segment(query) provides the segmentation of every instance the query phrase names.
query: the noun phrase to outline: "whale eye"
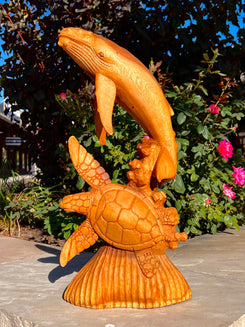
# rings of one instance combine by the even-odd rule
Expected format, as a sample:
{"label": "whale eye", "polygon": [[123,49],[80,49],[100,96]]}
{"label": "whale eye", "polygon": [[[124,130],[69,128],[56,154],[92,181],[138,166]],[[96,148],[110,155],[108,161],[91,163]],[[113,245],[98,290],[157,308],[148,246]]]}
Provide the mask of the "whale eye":
{"label": "whale eye", "polygon": [[103,52],[99,52],[101,53],[98,53],[100,57],[104,57],[104,53]]}

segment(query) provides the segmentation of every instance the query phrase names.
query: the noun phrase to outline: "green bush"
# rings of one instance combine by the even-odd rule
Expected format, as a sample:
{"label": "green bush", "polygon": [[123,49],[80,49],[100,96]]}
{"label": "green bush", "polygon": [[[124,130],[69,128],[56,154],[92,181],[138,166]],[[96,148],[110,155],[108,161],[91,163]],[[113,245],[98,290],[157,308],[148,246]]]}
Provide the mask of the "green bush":
{"label": "green bush", "polygon": [[[219,230],[229,227],[234,227],[238,229],[240,225],[245,223],[244,216],[244,205],[245,189],[244,184],[234,184],[233,168],[244,167],[245,161],[240,150],[231,152],[232,146],[231,142],[236,135],[236,128],[239,122],[244,116],[245,101],[241,99],[243,95],[237,91],[239,85],[214,68],[219,54],[215,51],[210,59],[208,54],[204,54],[203,66],[196,69],[197,78],[190,82],[180,87],[172,85],[171,78],[160,72],[159,64],[154,65],[152,61],[150,67],[152,73],[157,73],[157,77],[176,114],[172,119],[178,145],[178,166],[176,178],[164,185],[163,189],[167,195],[167,205],[176,207],[179,213],[180,219],[179,230],[186,231],[189,236],[200,235],[204,233],[215,233]],[[56,100],[62,107],[64,116],[69,116],[72,125],[68,126],[71,135],[75,135],[84,146],[100,163],[108,172],[114,183],[127,183],[126,174],[128,170],[128,162],[137,156],[136,146],[144,135],[144,131],[139,126],[121,107],[115,106],[113,117],[114,134],[108,138],[105,146],[101,146],[96,136],[93,115],[93,104],[89,93],[93,93],[93,85],[89,84],[78,95],[67,91],[65,95],[56,95]],[[67,239],[74,230],[84,221],[85,217],[64,212],[59,206],[59,202],[64,195],[81,191],[88,191],[89,187],[77,173],[71,162],[67,168],[62,185],[55,187],[47,187],[37,184],[30,188],[16,182],[6,188],[4,184],[0,189],[0,209],[1,219],[12,224],[30,224],[42,226],[50,234]],[[227,160],[220,153],[219,146],[225,139],[228,145]],[[66,162],[69,155],[66,147],[60,145],[58,151],[61,158]]]}
{"label": "green bush", "polygon": [[[168,204],[176,206],[180,216],[180,229],[185,231],[190,235],[200,235],[204,233],[215,233],[219,229],[233,227],[238,228],[244,222],[244,202],[245,190],[244,185],[233,184],[233,166],[237,168],[244,165],[241,150],[231,153],[233,147],[230,141],[234,139],[238,123],[244,116],[245,101],[233,95],[239,86],[227,76],[214,69],[215,64],[219,55],[216,49],[210,59],[206,52],[202,62],[204,67],[199,67],[196,71],[198,77],[191,82],[179,88],[175,86],[164,91],[175,112],[173,123],[176,134],[176,140],[178,144],[178,166],[176,178],[163,188],[168,196]],[[220,143],[225,140],[228,147],[229,156],[225,160],[219,150]],[[233,187],[232,194],[224,195],[228,187]],[[245,182],[245,171],[242,178]]]}
{"label": "green bush", "polygon": [[[191,236],[207,233],[216,233],[217,230],[232,227],[238,228],[244,221],[244,185],[233,185],[233,190],[237,194],[235,199],[230,198],[225,195],[223,185],[226,189],[231,186],[234,180],[232,176],[234,172],[232,167],[244,166],[241,151],[236,151],[227,162],[218,151],[219,145],[224,139],[232,146],[229,140],[234,138],[239,121],[244,117],[245,102],[237,96],[236,90],[239,86],[227,76],[214,68],[220,54],[214,49],[210,58],[206,52],[203,56],[202,67],[198,67],[195,72],[198,78],[180,87],[175,86],[171,84],[171,78],[160,72],[159,65],[151,62],[150,67],[152,73],[157,72],[159,82],[162,86],[167,97],[175,112],[173,123],[178,145],[178,168],[176,178],[164,186],[163,190],[168,194],[167,206],[176,206],[180,216],[180,222],[179,229],[185,231]],[[68,91],[63,99],[57,94],[56,99],[64,109],[64,113],[70,116],[73,120],[72,134],[78,137],[89,153],[93,155],[109,173],[114,182],[126,183],[126,172],[128,168],[128,162],[136,156],[136,146],[144,133],[135,121],[119,107],[116,106],[113,117],[114,135],[107,140],[106,146],[102,147],[97,139],[93,122],[93,105],[86,103],[86,92],[93,87],[88,87],[78,96]],[[84,182],[80,177],[80,188],[85,188]],[[77,173],[70,167],[73,176]]]}
{"label": "green bush", "polygon": [[10,175],[12,176],[3,177],[5,176],[4,171],[5,173],[5,163],[4,163],[1,168],[0,173],[2,177],[1,179],[0,192],[0,217],[1,225],[3,226],[7,226],[10,231],[10,229],[15,222],[19,229],[19,220],[13,219],[12,219],[10,211],[9,212],[8,207],[16,197],[19,194],[25,189],[25,185],[23,180],[19,179],[19,175],[13,171]]}
{"label": "green bush", "polygon": [[[128,164],[129,161],[134,159],[137,154],[136,146],[145,134],[143,130],[135,121],[131,116],[120,107],[116,105],[113,112],[113,127],[114,131],[113,135],[107,138],[105,146],[102,146],[98,140],[95,130],[93,108],[93,103],[90,103],[90,99],[89,94],[93,87],[90,85],[78,94],[72,94],[69,90],[61,97],[60,95],[56,95],[56,99],[63,109],[63,114],[69,116],[72,122],[70,129],[70,135],[74,135],[86,149],[90,153],[94,156],[106,170],[114,183],[127,183],[126,173],[129,169]],[[77,174],[72,164],[69,165],[65,179],[66,187],[69,188],[69,183],[74,179]],[[87,188],[83,180],[79,177],[76,187],[78,189]],[[61,155],[67,155],[69,149],[66,149],[66,152],[61,153]]]}
{"label": "green bush", "polygon": [[18,175],[13,173],[13,179],[10,183],[8,179],[4,180],[0,188],[0,221],[2,226],[8,227],[10,235],[11,233],[11,229],[18,229],[21,233],[21,226],[28,225],[35,227],[44,228],[51,235],[58,237],[67,239],[74,230],[80,225],[83,220],[83,218],[75,214],[74,215],[68,214],[59,208],[59,201],[65,193],[61,191],[60,187],[44,187],[40,185],[34,180],[29,182],[29,185],[26,186],[22,179],[17,179]]}

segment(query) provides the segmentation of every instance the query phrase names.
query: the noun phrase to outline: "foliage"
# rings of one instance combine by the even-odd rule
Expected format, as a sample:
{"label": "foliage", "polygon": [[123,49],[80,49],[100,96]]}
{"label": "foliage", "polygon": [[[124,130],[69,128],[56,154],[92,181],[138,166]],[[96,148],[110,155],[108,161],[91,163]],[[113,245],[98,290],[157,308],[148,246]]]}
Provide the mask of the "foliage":
{"label": "foliage", "polygon": [[[175,179],[165,185],[164,190],[168,197],[167,206],[176,206],[180,216],[180,230],[185,230],[190,236],[199,235],[203,233],[214,233],[218,230],[228,227],[238,228],[244,221],[245,173],[243,169],[245,162],[240,150],[233,151],[234,143],[231,145],[235,135],[238,123],[244,116],[244,101],[235,96],[240,86],[223,73],[216,69],[217,60],[220,55],[217,50],[213,50],[211,58],[206,52],[203,56],[202,65],[196,71],[197,77],[191,82],[179,87],[172,84],[171,78],[160,71],[159,64],[150,63],[151,72],[156,74],[175,112],[173,123],[178,144],[178,171]],[[56,95],[56,100],[62,108],[63,114],[68,116],[71,122],[69,128],[86,148],[108,171],[114,182],[125,183],[126,172],[128,168],[128,162],[136,156],[136,145],[145,133],[134,120],[119,107],[115,108],[113,125],[115,130],[113,135],[104,147],[100,145],[96,136],[93,121],[92,104],[89,92],[93,92],[93,85],[89,84],[77,95],[69,91],[61,95]],[[2,187],[0,193],[1,211],[10,222],[35,224],[42,222],[48,232],[57,236],[67,238],[81,223],[86,218],[68,214],[59,208],[58,203],[65,193],[60,187],[45,187],[37,185],[31,188],[21,188],[14,182],[10,188]],[[80,177],[74,185],[74,191],[81,190],[85,191],[89,188]],[[71,163],[65,177],[69,183],[77,174]],[[217,83],[214,95],[208,83],[211,79]],[[61,147],[59,156],[67,156],[67,147]],[[234,198],[227,193],[227,188],[233,188]],[[81,136],[81,130],[87,131]],[[224,144],[221,152],[220,144]]]}
{"label": "foliage", "polygon": [[[4,224],[8,224],[8,227],[11,228],[12,223],[12,219],[10,219],[10,217],[9,212],[7,208],[10,203],[12,202],[16,195],[17,194],[22,191],[25,187],[23,180],[20,180],[18,174],[12,172],[12,176],[9,178],[2,178],[1,180],[0,193],[0,215],[1,219]],[[2,174],[2,168],[5,172],[5,166],[4,164],[1,168],[1,176]],[[19,224],[17,221],[17,225],[19,226]]]}
{"label": "foliage", "polygon": [[62,195],[59,188],[55,187],[42,187],[35,181],[29,181],[26,186],[23,180],[18,178],[17,174],[13,173],[13,180],[5,179],[0,188],[0,221],[2,226],[7,226],[9,230],[9,234],[11,234],[10,230],[18,228],[20,234],[22,224],[22,226],[27,224],[34,227],[38,227],[46,229],[49,234],[58,237],[67,239],[74,230],[80,225],[84,218],[74,214],[75,215],[68,214],[59,208],[59,202]]}
{"label": "foliage", "polygon": [[[186,231],[191,236],[207,233],[215,233],[219,230],[229,227],[234,227],[238,229],[240,225],[244,223],[245,171],[241,168],[237,170],[237,174],[242,171],[242,178],[234,179],[235,171],[233,167],[245,166],[245,160],[242,156],[241,149],[233,152],[234,140],[238,124],[245,115],[245,102],[239,85],[230,79],[227,75],[216,69],[219,53],[217,49],[212,52],[212,56],[204,53],[202,63],[196,70],[197,77],[191,82],[179,87],[172,84],[171,78],[160,71],[159,64],[150,63],[150,70],[156,73],[159,81],[175,112],[173,123],[178,145],[178,171],[175,179],[165,185],[164,190],[168,197],[167,206],[176,206],[180,216],[180,229]],[[88,116],[81,113],[81,102],[86,98],[83,93],[81,100],[77,95],[67,92],[67,96],[62,99],[57,95],[57,100],[62,106],[64,110],[74,121],[74,132],[81,133],[75,123],[79,116],[83,118],[83,123],[88,124],[86,128],[87,134],[79,139],[89,152],[101,157],[98,161],[102,162],[105,156],[105,164],[112,169],[111,176],[118,176],[117,163],[125,164],[125,169],[120,170],[120,178],[114,179],[114,182],[125,183],[124,179],[128,161],[135,157],[135,145],[143,135],[143,131],[134,139],[133,134],[139,128],[136,122],[131,119],[130,124],[128,124],[130,117],[126,116],[122,109],[118,108],[113,124],[116,131],[114,135],[104,148],[100,146],[97,139],[94,135],[94,125],[90,124]],[[234,188],[235,200],[226,191],[225,186]],[[210,81],[217,84],[216,88],[210,87]],[[122,135],[116,132],[122,128]],[[117,153],[118,145],[120,145],[120,151]],[[127,148],[130,152],[124,152]],[[237,180],[237,184],[232,184]],[[235,95],[239,94],[239,98]],[[91,122],[93,118],[91,114]]]}
{"label": "foliage", "polygon": [[22,123],[28,133],[28,144],[33,160],[43,172],[42,179],[46,184],[53,185],[63,182],[63,177],[68,158],[60,156],[70,131],[71,120],[68,115],[63,115],[53,95],[70,89],[74,94],[88,85],[87,79],[72,60],[57,44],[58,34],[64,27],[77,26],[102,34],[128,49],[147,65],[153,53],[156,60],[162,60],[164,69],[173,73],[174,83],[178,85],[191,79],[192,70],[200,61],[202,53],[211,46],[218,47],[225,55],[222,64],[226,72],[232,67],[234,76],[238,79],[244,68],[244,33],[244,29],[239,29],[237,41],[230,32],[231,23],[239,28],[238,15],[243,13],[244,5],[239,0],[231,1],[227,0],[201,1],[177,1],[113,0],[105,1],[101,0],[75,1],[60,0],[38,1],[6,1],[0,8],[0,35],[3,41],[2,48],[8,55],[4,64],[0,69],[1,78],[0,85],[12,105],[12,110],[24,109],[22,116]]}
{"label": "foliage", "polygon": [[[67,90],[67,95],[62,99],[60,95],[56,95],[56,99],[63,109],[65,114],[69,116],[72,122],[70,130],[72,135],[76,136],[81,143],[86,149],[90,153],[96,158],[109,174],[113,182],[124,183],[126,182],[126,173],[129,169],[128,164],[129,161],[134,159],[136,152],[136,146],[145,134],[141,127],[137,124],[133,118],[119,106],[115,106],[113,116],[113,122],[114,132],[112,136],[106,140],[106,145],[102,146],[99,142],[95,130],[94,119],[92,111],[92,105],[89,100],[88,92],[90,92],[93,87],[91,84],[76,95]],[[69,180],[77,175],[72,164],[69,164],[69,172],[66,174],[65,178]],[[75,187],[79,189],[84,188],[85,184],[83,180],[80,177]]]}
{"label": "foliage", "polygon": [[[239,121],[245,116],[245,101],[233,96],[239,86],[227,76],[214,68],[219,54],[215,49],[211,58],[205,52],[202,62],[205,67],[200,67],[196,70],[197,78],[183,86],[166,89],[165,92],[175,111],[173,122],[178,146],[178,171],[175,179],[164,188],[169,198],[168,205],[175,205],[180,215],[180,229],[184,230],[190,235],[199,235],[206,232],[216,233],[217,229],[232,227],[239,229],[239,225],[245,222],[244,215],[244,207],[245,185],[232,185],[236,195],[235,199],[227,197],[225,190],[226,183],[231,187],[234,180],[233,176],[234,172],[232,166],[237,168],[245,165],[245,161],[242,157],[241,150],[236,151],[232,156],[231,149],[235,146],[230,143],[234,138]],[[217,80],[218,84],[213,95],[209,88],[209,79]],[[227,159],[219,146],[225,140],[229,146]]]}
{"label": "foliage", "polygon": [[59,145],[64,145],[69,131],[67,127],[70,123],[68,117],[62,114],[58,105],[55,100],[54,94],[64,91],[68,88],[76,91],[86,84],[86,79],[82,72],[77,70],[77,66],[57,44],[59,32],[64,28],[70,26],[78,26],[98,32],[111,33],[112,27],[118,25],[128,14],[130,10],[130,4],[115,0],[105,1],[92,0],[88,2],[82,1],[71,2],[65,1],[33,1],[10,1],[0,6],[0,35],[3,41],[2,47],[9,55],[4,64],[0,69],[0,84],[4,91],[4,96],[8,98],[12,106],[12,110],[25,109],[21,116],[22,124],[26,131],[29,150],[34,161],[43,173],[41,177],[46,184],[53,185],[62,182],[65,167],[67,162],[62,161],[59,154]]}
{"label": "foliage", "polygon": [[[233,141],[236,132],[234,128],[244,115],[244,86],[235,83],[244,69],[244,29],[239,29],[237,41],[230,32],[230,23],[239,27],[238,15],[243,13],[245,5],[238,0],[190,1],[148,1],[142,0],[110,1],[94,0],[70,2],[65,0],[55,1],[6,1],[0,8],[0,34],[3,42],[2,47],[9,55],[0,69],[0,86],[12,105],[12,110],[23,109],[22,122],[28,135],[29,150],[34,161],[42,171],[42,182],[48,185],[61,185],[58,196],[56,190],[42,185],[37,185],[31,189],[22,189],[19,194],[12,188],[1,188],[0,199],[2,216],[10,221],[43,221],[48,232],[67,237],[80,223],[82,219],[65,213],[58,208],[58,199],[62,197],[65,188],[67,193],[86,188],[82,179],[76,179],[76,173],[69,160],[66,142],[71,134],[75,135],[86,148],[104,167],[115,182],[124,182],[128,163],[135,155],[135,147],[143,132],[133,120],[119,107],[115,108],[113,122],[115,133],[108,139],[105,147],[101,146],[96,138],[93,122],[93,101],[94,87],[73,61],[57,44],[58,34],[64,27],[77,26],[102,34],[128,49],[147,65],[153,53],[155,60],[160,61],[165,72],[172,72],[171,76],[161,74],[158,64],[150,69],[157,72],[159,81],[173,107],[176,114],[173,121],[178,143],[178,173],[175,180],[166,185],[164,189],[168,195],[168,205],[176,205],[181,217],[180,229],[185,229],[189,235],[198,235],[205,232],[215,233],[218,228],[234,226],[238,228],[243,219],[244,203],[244,185],[234,185],[235,199],[228,198],[223,192],[223,185],[233,185],[232,166],[244,166],[240,152],[236,152],[228,162],[218,153],[218,146],[222,140]],[[218,52],[201,54],[211,47],[218,48],[224,54],[217,63]],[[206,68],[200,67],[196,69],[197,78],[193,79],[193,70],[202,60]],[[65,92],[66,96],[63,100],[59,95]]]}

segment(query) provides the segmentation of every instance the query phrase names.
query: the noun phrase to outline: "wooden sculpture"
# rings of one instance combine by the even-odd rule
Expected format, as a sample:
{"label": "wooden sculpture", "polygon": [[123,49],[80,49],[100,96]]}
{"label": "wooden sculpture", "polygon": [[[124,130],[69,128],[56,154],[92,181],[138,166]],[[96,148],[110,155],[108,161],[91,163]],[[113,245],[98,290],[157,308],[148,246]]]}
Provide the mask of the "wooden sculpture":
{"label": "wooden sculpture", "polygon": [[153,179],[160,183],[176,175],[176,144],[170,118],[172,110],[155,79],[140,62],[127,51],[108,40],[89,32],[74,28],[68,28],[61,31],[59,43],[90,76],[95,78],[97,106],[95,112],[95,120],[98,137],[103,144],[107,133],[112,134],[112,112],[115,99],[138,121],[151,137],[145,137],[137,147],[139,158],[129,162],[128,185],[112,184],[109,176],[104,169],[78,142],[73,136],[68,140],[69,150],[72,161],[78,173],[92,187],[90,192],[68,195],[59,204],[65,211],[83,213],[87,218],[65,243],[60,256],[60,262],[63,267],[77,254],[91,246],[101,237],[106,242],[91,260],[78,273],[65,291],[64,298],[73,304],[92,308],[129,307],[136,308],[155,308],[181,302],[191,298],[191,290],[182,275],[165,254],[167,248],[176,249],[179,241],[186,241],[187,234],[176,232],[176,226],[179,222],[177,209],[164,207],[166,196],[164,192],[151,188]]}
{"label": "wooden sculpture", "polygon": [[95,80],[95,94],[96,98],[95,115],[95,122],[97,135],[101,143],[105,145],[106,133],[113,134],[112,119],[112,114],[115,100],[120,105],[138,122],[151,138],[157,141],[161,148],[155,168],[154,174],[159,182],[165,179],[170,179],[174,177],[176,173],[177,159],[177,144],[175,141],[175,134],[172,128],[171,119],[173,111],[165,97],[158,82],[144,65],[128,51],[109,40],[93,33],[79,28],[64,28],[59,35],[59,44],[90,77]]}

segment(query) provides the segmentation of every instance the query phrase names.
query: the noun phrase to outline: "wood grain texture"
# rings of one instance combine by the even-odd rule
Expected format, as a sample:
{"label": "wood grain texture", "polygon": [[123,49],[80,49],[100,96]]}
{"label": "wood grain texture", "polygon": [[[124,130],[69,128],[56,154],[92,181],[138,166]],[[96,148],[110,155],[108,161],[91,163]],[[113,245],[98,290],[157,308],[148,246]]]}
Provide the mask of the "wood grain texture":
{"label": "wood grain texture", "polygon": [[95,82],[95,93],[96,99],[95,116],[96,132],[98,137],[102,144],[105,144],[105,140],[106,132],[111,135],[113,131],[112,122],[112,113],[115,102],[122,106],[142,127],[150,137],[160,144],[160,153],[156,162],[154,173],[159,183],[163,180],[167,180],[172,178],[176,175],[177,165],[177,144],[175,140],[175,134],[172,127],[171,116],[173,115],[173,111],[166,98],[159,84],[150,71],[135,57],[130,52],[114,43],[112,41],[94,33],[78,28],[69,27],[62,30],[59,36],[59,44],[71,57]]}
{"label": "wood grain texture", "polygon": [[191,299],[191,291],[188,284],[180,272],[171,262],[166,255],[158,255],[159,265],[158,271],[152,278],[148,278],[144,275],[139,267],[135,256],[133,252],[118,249],[108,246],[103,246],[96,254],[79,272],[72,281],[66,290],[64,295],[64,299],[72,304],[84,307],[99,309],[124,307],[129,308],[155,308],[174,304]]}

